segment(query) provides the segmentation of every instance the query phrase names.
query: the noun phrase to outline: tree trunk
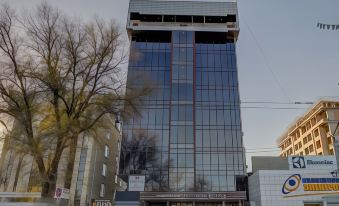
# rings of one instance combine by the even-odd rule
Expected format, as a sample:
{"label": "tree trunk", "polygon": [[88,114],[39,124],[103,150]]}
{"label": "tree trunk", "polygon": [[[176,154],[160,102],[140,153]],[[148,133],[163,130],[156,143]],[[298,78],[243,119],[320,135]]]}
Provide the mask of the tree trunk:
{"label": "tree trunk", "polygon": [[42,187],[41,198],[42,202],[49,202],[53,201],[55,189],[56,189],[56,181],[57,179],[55,175],[51,174],[47,177],[49,178],[42,183]]}
{"label": "tree trunk", "polygon": [[72,177],[74,168],[74,166],[76,151],[77,147],[78,135],[74,135],[72,138],[71,143],[69,149],[70,149],[69,153],[69,157],[66,170],[65,187],[65,188],[70,189],[72,181]]}

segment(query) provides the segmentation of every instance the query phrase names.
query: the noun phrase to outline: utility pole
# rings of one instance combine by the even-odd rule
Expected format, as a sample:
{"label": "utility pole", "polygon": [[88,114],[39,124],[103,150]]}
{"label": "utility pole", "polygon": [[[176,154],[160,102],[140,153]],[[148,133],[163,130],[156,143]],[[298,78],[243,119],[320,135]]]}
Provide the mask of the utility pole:
{"label": "utility pole", "polygon": [[[336,136],[336,133],[338,129],[339,125],[339,121],[338,121],[334,130],[333,134],[330,134],[332,138],[333,146],[336,159],[337,163],[337,170],[334,172],[337,177],[339,173],[339,138],[337,134]],[[338,31],[339,29],[339,24],[331,24],[317,23],[317,28],[324,30],[334,30]]]}

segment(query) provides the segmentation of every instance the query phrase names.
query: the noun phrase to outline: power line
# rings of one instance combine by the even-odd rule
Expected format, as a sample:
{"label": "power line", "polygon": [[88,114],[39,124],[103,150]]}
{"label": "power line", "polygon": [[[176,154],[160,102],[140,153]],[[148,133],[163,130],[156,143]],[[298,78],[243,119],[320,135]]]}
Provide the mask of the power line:
{"label": "power line", "polygon": [[257,47],[262,56],[267,69],[268,69],[271,74],[277,85],[281,90],[283,94],[286,98],[290,100],[290,99],[281,84],[277,77],[271,68],[269,64],[266,56],[263,49],[260,45],[254,34],[252,30],[245,20],[244,21],[244,22],[247,27],[247,28]]}

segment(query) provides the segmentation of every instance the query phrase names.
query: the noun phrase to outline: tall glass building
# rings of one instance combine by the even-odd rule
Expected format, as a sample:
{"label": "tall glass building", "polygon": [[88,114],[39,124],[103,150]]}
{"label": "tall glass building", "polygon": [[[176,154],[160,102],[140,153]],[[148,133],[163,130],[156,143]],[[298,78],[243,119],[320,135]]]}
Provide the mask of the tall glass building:
{"label": "tall glass building", "polygon": [[241,183],[246,172],[240,113],[240,106],[235,45],[239,32],[236,2],[185,1],[153,0],[130,0],[127,28],[131,42],[127,87],[136,87],[146,79],[151,80],[156,88],[154,94],[145,99],[145,104],[141,113],[124,124],[124,137],[120,162],[120,176],[126,180],[129,175],[145,175],[145,186],[144,191],[140,193],[140,200],[148,205],[195,206],[224,206],[243,205],[247,197]]}

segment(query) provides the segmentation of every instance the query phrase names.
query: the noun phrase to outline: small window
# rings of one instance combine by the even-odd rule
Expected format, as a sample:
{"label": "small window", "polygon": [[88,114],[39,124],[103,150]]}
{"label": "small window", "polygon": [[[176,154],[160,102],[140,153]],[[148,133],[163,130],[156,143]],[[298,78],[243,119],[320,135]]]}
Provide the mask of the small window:
{"label": "small window", "polygon": [[300,156],[303,156],[303,152],[300,152]]}
{"label": "small window", "polygon": [[310,133],[307,137],[307,140],[308,142],[312,140],[312,137]]}
{"label": "small window", "polygon": [[334,155],[334,150],[332,149],[330,149],[329,152],[330,155]]}
{"label": "small window", "polygon": [[107,166],[104,162],[102,169],[102,176],[106,176],[107,174]]}
{"label": "small window", "polygon": [[309,149],[307,147],[305,150],[305,155],[308,155],[309,153]]}
{"label": "small window", "polygon": [[327,141],[329,145],[330,144],[332,143],[332,137],[327,137]]}
{"label": "small window", "polygon": [[313,145],[310,145],[309,148],[310,153],[314,151],[314,149]]}
{"label": "small window", "polygon": [[316,143],[316,147],[317,149],[321,148],[321,143],[319,139]]}
{"label": "small window", "polygon": [[109,156],[109,149],[108,145],[105,145],[104,157],[105,156],[107,159]]}
{"label": "small window", "polygon": [[319,136],[319,130],[317,129],[315,130],[314,131],[314,135],[315,137]]}
{"label": "small window", "polygon": [[303,139],[303,144],[306,144],[307,142],[307,138],[305,136]]}
{"label": "small window", "polygon": [[100,192],[99,196],[102,197],[106,196],[105,195],[105,184],[102,183],[100,186]]}

